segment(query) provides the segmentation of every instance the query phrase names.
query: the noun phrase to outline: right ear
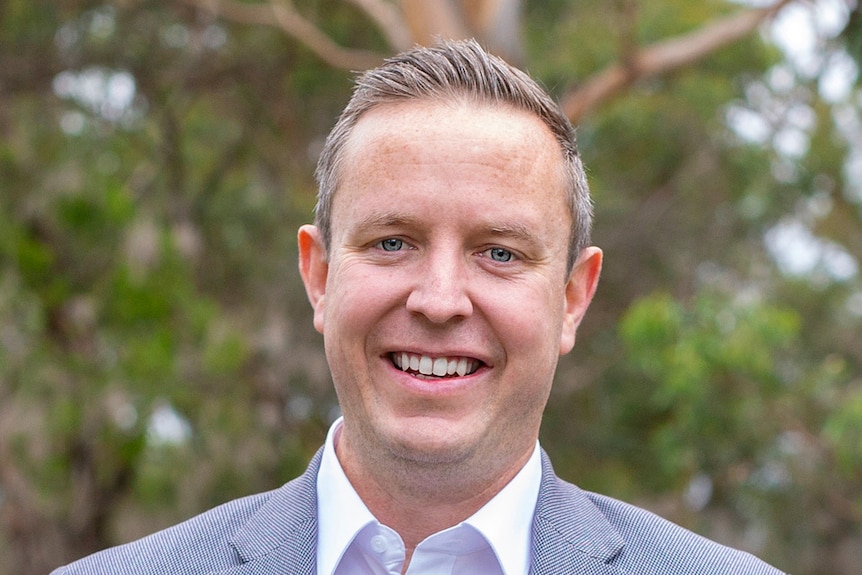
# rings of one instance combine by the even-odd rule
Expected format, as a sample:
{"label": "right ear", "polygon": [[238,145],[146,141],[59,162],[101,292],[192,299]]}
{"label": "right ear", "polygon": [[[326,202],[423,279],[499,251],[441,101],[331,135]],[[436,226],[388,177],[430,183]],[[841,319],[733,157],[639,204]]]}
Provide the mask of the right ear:
{"label": "right ear", "polygon": [[301,276],[310,302],[314,311],[314,328],[322,334],[324,325],[324,306],[326,285],[328,273],[328,264],[326,251],[320,231],[315,225],[302,225],[298,232],[299,267]]}

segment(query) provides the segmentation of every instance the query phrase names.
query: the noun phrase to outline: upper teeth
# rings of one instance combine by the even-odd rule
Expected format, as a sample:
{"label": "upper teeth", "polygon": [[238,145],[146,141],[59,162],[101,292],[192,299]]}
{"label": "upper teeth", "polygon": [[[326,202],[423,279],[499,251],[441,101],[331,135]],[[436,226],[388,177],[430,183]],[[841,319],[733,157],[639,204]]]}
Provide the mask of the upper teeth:
{"label": "upper teeth", "polygon": [[476,370],[478,362],[474,360],[463,357],[455,358],[433,358],[429,356],[401,352],[392,354],[395,365],[404,371],[416,371],[424,375],[444,376],[457,374],[463,376]]}

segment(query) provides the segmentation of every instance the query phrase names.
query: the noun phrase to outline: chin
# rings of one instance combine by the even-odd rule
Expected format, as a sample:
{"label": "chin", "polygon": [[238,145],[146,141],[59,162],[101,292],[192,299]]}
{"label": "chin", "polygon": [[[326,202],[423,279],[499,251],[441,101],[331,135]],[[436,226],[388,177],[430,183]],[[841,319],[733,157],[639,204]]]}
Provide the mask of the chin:
{"label": "chin", "polygon": [[400,433],[392,437],[390,442],[390,450],[394,456],[407,462],[424,465],[456,465],[468,460],[475,451],[475,442],[452,433],[451,425],[442,429],[436,428],[418,429],[423,426],[411,425],[410,433]]}

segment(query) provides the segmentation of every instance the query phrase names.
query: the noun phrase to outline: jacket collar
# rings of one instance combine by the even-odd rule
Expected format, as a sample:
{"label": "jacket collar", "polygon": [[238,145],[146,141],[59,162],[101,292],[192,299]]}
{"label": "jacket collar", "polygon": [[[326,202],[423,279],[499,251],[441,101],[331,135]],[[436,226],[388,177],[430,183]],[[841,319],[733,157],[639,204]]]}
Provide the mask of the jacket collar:
{"label": "jacket collar", "polygon": [[[581,489],[558,478],[546,453],[542,450],[542,479],[532,528],[531,575],[547,575],[563,573],[574,575],[626,575],[609,563],[622,551],[624,540]],[[321,449],[311,461],[305,473],[272,493],[269,499],[236,534],[230,542],[244,564],[219,572],[220,575],[314,575],[316,570],[317,512],[316,481],[322,454]]]}
{"label": "jacket collar", "polygon": [[531,561],[531,575],[540,575],[565,573],[575,575],[624,575],[610,563],[622,550],[624,543],[623,539],[589,498],[581,489],[558,478],[555,474],[549,458],[543,450],[542,455],[542,481],[533,523]]}
{"label": "jacket collar", "polygon": [[229,542],[243,562],[240,566],[217,572],[222,575],[314,575],[316,570],[316,547],[318,531],[316,481],[322,454],[321,448],[312,459],[306,471],[300,476],[274,491],[266,503],[256,511]]}

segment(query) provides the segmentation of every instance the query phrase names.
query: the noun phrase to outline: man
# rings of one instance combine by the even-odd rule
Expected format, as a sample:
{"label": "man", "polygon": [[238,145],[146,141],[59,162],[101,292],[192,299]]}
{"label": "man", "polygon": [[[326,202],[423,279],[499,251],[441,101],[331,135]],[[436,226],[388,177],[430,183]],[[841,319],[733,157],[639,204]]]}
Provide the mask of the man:
{"label": "man", "polygon": [[315,225],[299,229],[300,270],[314,313],[314,326],[321,333],[343,417],[332,426],[325,445],[303,476],[272,492],[233,501],[160,533],[95,555],[58,570],[56,574],[324,574],[389,573],[648,575],[766,575],[780,572],[749,555],[720,546],[635,507],[584,491],[557,478],[538,444],[539,428],[559,356],[572,350],[577,328],[596,289],[603,254],[589,244],[591,202],[570,123],[534,81],[469,41],[414,49],[359,77],[354,95],[326,142],[317,171],[320,186]]}

